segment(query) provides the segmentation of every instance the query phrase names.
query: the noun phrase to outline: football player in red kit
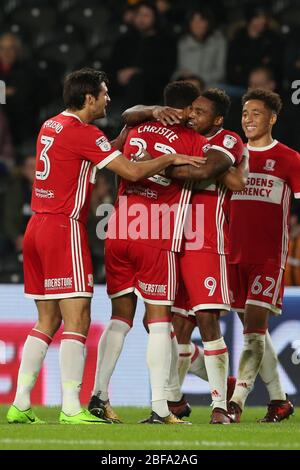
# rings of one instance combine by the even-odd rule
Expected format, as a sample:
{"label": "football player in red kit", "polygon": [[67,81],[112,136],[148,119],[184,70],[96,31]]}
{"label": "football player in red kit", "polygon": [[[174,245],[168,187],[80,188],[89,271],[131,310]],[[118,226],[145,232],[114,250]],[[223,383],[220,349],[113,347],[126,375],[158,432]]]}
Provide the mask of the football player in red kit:
{"label": "football player in red kit", "polygon": [[278,94],[260,89],[252,89],[243,96],[242,126],[248,140],[249,160],[250,169],[247,184],[243,191],[233,194],[230,205],[229,257],[230,286],[233,292],[233,309],[243,314],[244,332],[244,347],[241,355],[236,386],[228,409],[235,422],[239,422],[246,399],[253,387],[258,372],[263,373],[270,397],[268,412],[261,422],[277,422],[289,417],[293,412],[293,406],[282,389],[277,368],[277,357],[270,341],[268,330],[269,315],[281,313],[283,290],[283,279],[288,250],[288,223],[291,197],[300,198],[300,157],[297,152],[272,138],[272,130],[282,106],[281,100]]}
{"label": "football player in red kit", "polygon": [[[211,424],[230,423],[230,418],[227,413],[227,398],[228,352],[219,328],[219,317],[221,312],[230,311],[230,304],[227,263],[226,256],[228,252],[228,223],[227,219],[228,207],[231,193],[225,185],[227,180],[223,177],[222,182],[211,181],[207,182],[195,182],[193,187],[192,206],[192,220],[195,221],[195,213],[199,205],[204,204],[203,246],[195,250],[190,240],[185,243],[184,249],[179,258],[180,286],[172,310],[175,314],[174,319],[175,331],[178,337],[180,358],[182,363],[190,363],[191,351],[190,336],[185,344],[180,344],[182,340],[181,333],[182,323],[186,322],[176,315],[188,315],[189,311],[195,315],[200,331],[204,347],[204,361],[212,396],[213,408],[211,420]],[[236,166],[242,162],[245,151],[242,141],[236,133],[223,129],[223,122],[230,105],[230,100],[223,90],[217,89],[208,89],[193,102],[189,115],[187,125],[207,137],[210,146],[217,149]],[[181,394],[179,390],[172,391],[169,405],[176,413],[181,405]],[[171,169],[173,176],[177,177],[188,176],[184,166],[181,173]],[[180,371],[181,381],[186,373],[186,369]],[[243,163],[247,168],[247,159]],[[191,324],[190,333],[193,328],[193,324]]]}

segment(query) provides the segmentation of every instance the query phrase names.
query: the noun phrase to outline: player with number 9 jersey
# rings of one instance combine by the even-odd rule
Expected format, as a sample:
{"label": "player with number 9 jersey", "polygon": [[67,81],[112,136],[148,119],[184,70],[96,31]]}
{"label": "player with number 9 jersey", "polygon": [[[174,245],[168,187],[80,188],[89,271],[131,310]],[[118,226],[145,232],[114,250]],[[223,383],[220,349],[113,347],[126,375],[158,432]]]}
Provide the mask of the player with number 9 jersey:
{"label": "player with number 9 jersey", "polygon": [[[228,241],[228,208],[231,192],[227,187],[216,181],[194,182],[191,202],[192,206],[192,230],[203,243],[202,247],[198,248],[195,240],[191,239],[185,242],[184,250],[179,258],[179,264],[181,281],[172,311],[178,314],[187,315],[197,311],[214,310],[230,311],[229,287],[227,269]],[[244,148],[241,138],[234,132],[221,128],[214,134],[207,137],[210,147],[221,151],[230,158],[234,165],[238,165],[243,158]],[[197,219],[196,212],[200,207],[204,207],[204,220],[200,227],[196,227],[195,223]]]}

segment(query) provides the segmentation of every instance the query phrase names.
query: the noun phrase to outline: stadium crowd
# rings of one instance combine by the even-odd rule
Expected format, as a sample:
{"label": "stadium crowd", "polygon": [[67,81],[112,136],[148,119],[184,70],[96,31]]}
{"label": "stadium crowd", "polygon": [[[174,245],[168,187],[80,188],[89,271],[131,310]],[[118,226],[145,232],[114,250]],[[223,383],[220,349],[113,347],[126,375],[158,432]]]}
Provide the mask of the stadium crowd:
{"label": "stadium crowd", "polygon": [[[225,126],[243,136],[240,123],[241,97],[248,87],[259,87],[280,93],[284,103],[280,119],[274,130],[274,136],[295,150],[300,150],[300,138],[299,107],[292,102],[292,82],[300,78],[300,50],[297,41],[300,28],[300,6],[298,0],[289,0],[269,2],[239,1],[208,2],[188,0],[157,0],[152,2],[99,0],[47,0],[3,0],[0,15],[0,78],[6,85],[5,104],[0,104],[0,214],[2,222],[0,226],[0,282],[22,282],[22,245],[24,232],[31,214],[30,203],[35,167],[35,143],[39,127],[46,118],[63,110],[61,92],[64,75],[77,68],[89,66],[108,71],[112,100],[107,117],[97,123],[111,139],[116,136],[122,124],[121,115],[125,109],[138,103],[152,104],[161,102],[162,90],[170,80],[185,79],[194,82],[201,91],[212,86],[221,87],[231,96],[232,104]],[[96,282],[105,282],[103,243],[96,238],[95,227],[99,220],[95,209],[103,202],[113,202],[115,194],[114,179],[109,171],[99,174],[91,205],[88,226]],[[292,207],[290,254],[286,278],[287,285],[300,285],[300,208],[295,202]]]}

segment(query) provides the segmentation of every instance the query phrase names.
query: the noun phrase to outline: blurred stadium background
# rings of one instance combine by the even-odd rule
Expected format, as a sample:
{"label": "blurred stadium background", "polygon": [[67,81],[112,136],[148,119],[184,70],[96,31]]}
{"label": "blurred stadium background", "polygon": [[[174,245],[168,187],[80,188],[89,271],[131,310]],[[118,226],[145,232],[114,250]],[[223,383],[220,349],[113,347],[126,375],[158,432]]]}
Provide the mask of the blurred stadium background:
{"label": "blurred stadium background", "polygon": [[[279,92],[284,100],[284,109],[275,130],[275,137],[300,152],[300,106],[292,102],[292,82],[300,79],[300,0],[278,0],[265,2],[229,0],[204,2],[189,0],[155,0],[152,7],[139,1],[111,0],[0,0],[0,78],[6,85],[5,103],[0,104],[0,378],[0,403],[12,402],[21,346],[35,317],[33,304],[22,297],[22,249],[23,235],[31,213],[30,202],[35,160],[35,139],[40,125],[46,118],[63,110],[61,95],[64,75],[77,68],[90,66],[107,71],[110,79],[110,95],[112,99],[107,118],[96,123],[113,139],[121,128],[121,113],[127,107],[138,103],[160,104],[163,86],[171,79],[192,79],[199,87],[220,86],[228,92],[232,100],[232,108],[225,126],[242,134],[240,126],[240,98],[248,86],[258,86]],[[149,389],[144,357],[146,336],[137,318],[112,383],[112,400],[114,404],[148,405]],[[286,290],[284,318],[273,320],[272,333],[282,366],[281,371],[287,393],[299,403],[300,393],[299,373],[300,325],[298,310],[300,291],[295,287]],[[96,282],[104,285],[103,244],[96,236],[96,208],[103,202],[113,202],[115,195],[114,180],[109,172],[101,171],[93,196],[88,226]],[[91,334],[84,396],[87,401],[93,377],[97,338],[109,315],[110,308],[103,285],[98,285],[93,308],[94,324]],[[40,403],[59,404],[58,345],[51,346],[33,401]],[[291,218],[291,245],[286,280],[286,286],[300,286],[300,206],[293,202]],[[223,323],[225,338],[232,352],[231,364],[232,372],[236,372],[242,337],[238,321],[232,316]],[[184,387],[192,403],[208,403],[209,397],[207,384],[189,376]],[[259,382],[248,403],[263,404],[268,398]],[[140,304],[137,317],[143,312]]]}

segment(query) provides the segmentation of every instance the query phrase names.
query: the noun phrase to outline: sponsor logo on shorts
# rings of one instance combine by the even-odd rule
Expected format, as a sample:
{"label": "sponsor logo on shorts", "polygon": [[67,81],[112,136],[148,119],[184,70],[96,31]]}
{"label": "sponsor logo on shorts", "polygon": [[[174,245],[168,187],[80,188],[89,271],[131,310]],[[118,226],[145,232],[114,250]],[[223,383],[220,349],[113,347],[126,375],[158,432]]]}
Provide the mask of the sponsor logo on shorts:
{"label": "sponsor logo on shorts", "polygon": [[155,284],[145,283],[141,281],[138,281],[139,286],[142,291],[146,294],[155,295],[166,295],[167,293],[167,285],[165,284]]}
{"label": "sponsor logo on shorts", "polygon": [[55,196],[55,195],[54,191],[50,189],[50,190],[41,189],[39,188],[35,188],[35,193],[36,197],[41,198],[54,198]]}
{"label": "sponsor logo on shorts", "polygon": [[72,288],[73,282],[73,278],[71,277],[69,278],[53,278],[45,279],[44,282],[44,287],[49,290],[54,289],[61,289]]}

